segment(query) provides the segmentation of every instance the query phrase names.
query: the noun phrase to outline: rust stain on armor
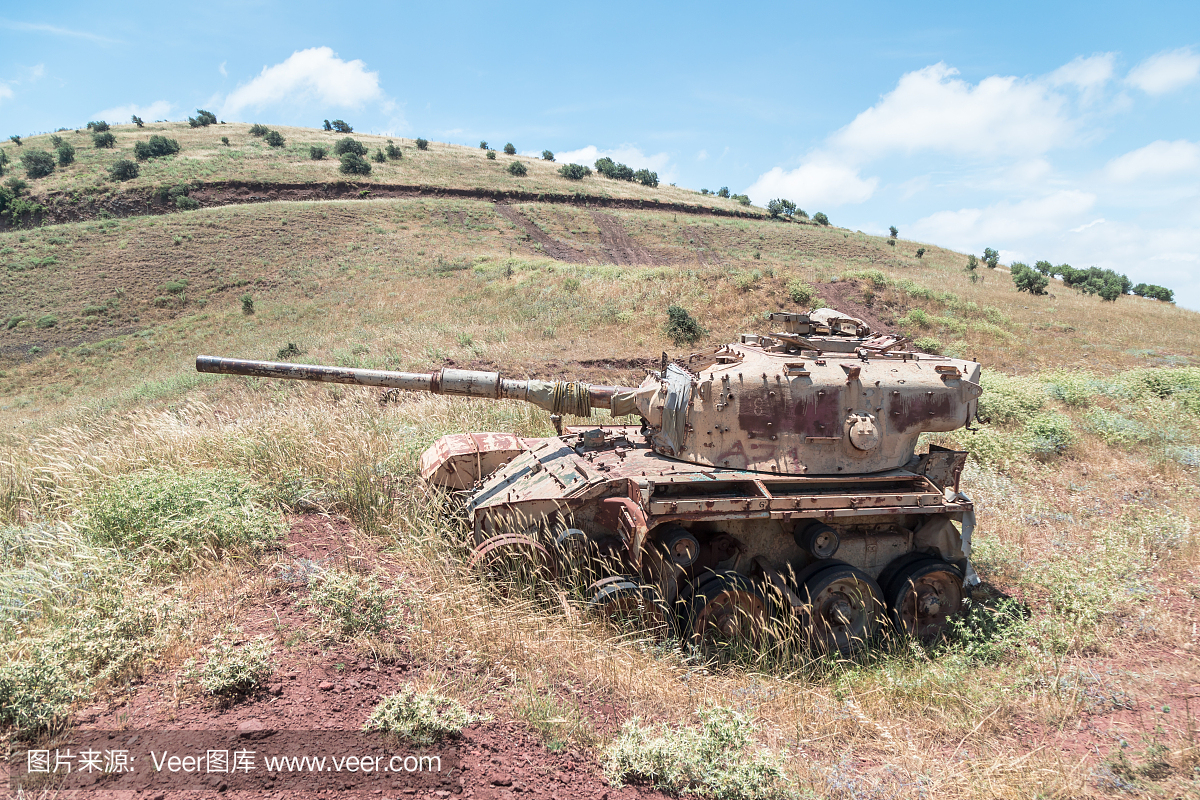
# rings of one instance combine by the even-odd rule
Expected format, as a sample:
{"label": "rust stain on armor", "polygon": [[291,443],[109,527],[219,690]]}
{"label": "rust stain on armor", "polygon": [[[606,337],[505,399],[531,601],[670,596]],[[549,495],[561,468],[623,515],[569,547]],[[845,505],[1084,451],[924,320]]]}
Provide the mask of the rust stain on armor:
{"label": "rust stain on armor", "polygon": [[928,424],[931,419],[952,419],[958,405],[947,392],[922,392],[918,394],[907,394],[902,392],[891,396],[888,417],[894,429],[902,433],[914,428],[919,428]]}
{"label": "rust stain on armor", "polygon": [[795,401],[784,396],[789,392],[784,384],[777,388],[762,388],[743,393],[739,398],[738,413],[738,423],[743,431],[766,436],[784,433],[824,437],[841,435],[841,391],[830,389],[811,393]]}

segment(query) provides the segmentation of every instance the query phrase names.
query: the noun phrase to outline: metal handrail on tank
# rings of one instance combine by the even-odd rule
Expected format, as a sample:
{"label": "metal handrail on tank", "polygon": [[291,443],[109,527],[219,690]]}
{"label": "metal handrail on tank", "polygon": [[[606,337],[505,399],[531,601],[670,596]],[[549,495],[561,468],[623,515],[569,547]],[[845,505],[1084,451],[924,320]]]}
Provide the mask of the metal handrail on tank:
{"label": "metal handrail on tank", "polygon": [[581,382],[507,379],[496,372],[444,368],[432,373],[417,373],[237,359],[200,355],[196,359],[196,371],[204,373],[225,374],[379,387],[437,394],[494,399],[510,399],[528,402],[556,415],[590,416],[592,408],[609,408],[613,394],[635,391],[631,388],[588,384]]}

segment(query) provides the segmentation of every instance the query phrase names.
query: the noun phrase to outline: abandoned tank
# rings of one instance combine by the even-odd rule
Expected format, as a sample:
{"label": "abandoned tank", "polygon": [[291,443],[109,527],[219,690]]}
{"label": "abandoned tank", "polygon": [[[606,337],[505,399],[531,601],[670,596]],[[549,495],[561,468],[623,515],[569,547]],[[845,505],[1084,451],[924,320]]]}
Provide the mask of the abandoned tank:
{"label": "abandoned tank", "polygon": [[[916,453],[920,433],[952,431],[971,424],[981,392],[979,363],[913,351],[904,337],[872,332],[863,321],[826,308],[809,313],[771,313],[776,333],[742,335],[739,341],[663,363],[637,387],[502,378],[498,373],[450,369],[426,374],[197,357],[200,372],[331,382],[471,397],[526,400],[550,412],[559,436],[529,439],[502,432],[461,433],[441,437],[421,457],[421,475],[429,484],[462,494],[473,530],[473,567],[523,563],[550,579],[579,581],[593,610],[614,616],[639,609],[694,640],[743,641],[786,629],[819,648],[846,651],[866,645],[885,624],[928,641],[940,636],[962,606],[965,589],[978,581],[969,562],[974,521],[973,502],[958,489],[967,453],[934,446]],[[595,408],[609,408],[612,418],[639,418],[638,424],[561,427],[562,414],[588,418]]]}

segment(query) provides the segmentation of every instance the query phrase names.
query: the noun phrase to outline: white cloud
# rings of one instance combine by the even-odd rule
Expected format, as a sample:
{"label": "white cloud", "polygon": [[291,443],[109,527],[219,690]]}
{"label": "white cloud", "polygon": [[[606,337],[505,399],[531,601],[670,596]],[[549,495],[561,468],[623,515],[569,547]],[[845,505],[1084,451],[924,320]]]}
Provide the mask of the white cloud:
{"label": "white cloud", "polygon": [[1187,48],[1160,53],[1146,59],[1131,70],[1127,78],[1129,83],[1152,95],[1164,94],[1184,86],[1200,77],[1200,55]]}
{"label": "white cloud", "polygon": [[1105,53],[1087,57],[1080,56],[1048,75],[1048,81],[1055,86],[1072,85],[1084,91],[1100,88],[1112,78],[1114,71],[1115,53]]}
{"label": "white cloud", "polygon": [[13,90],[7,85],[3,83],[0,83],[0,101],[13,98],[14,94]]}
{"label": "white cloud", "polygon": [[702,149],[698,152],[696,157],[698,161],[704,161],[708,159],[708,154],[706,150]]}
{"label": "white cloud", "polygon": [[1100,218],[1074,228],[1069,229],[1071,233],[1078,233],[1098,225],[1106,223],[1105,218]]}
{"label": "white cloud", "polygon": [[32,23],[0,20],[0,27],[22,31],[46,33],[53,35],[74,38],[81,38],[100,43],[115,43],[119,41],[89,32],[72,30],[42,23]]}
{"label": "white cloud", "polygon": [[1110,160],[1105,167],[1104,173],[1110,180],[1126,183],[1148,178],[1159,178],[1171,176],[1183,176],[1200,168],[1200,144],[1184,140],[1170,141],[1160,140]]}
{"label": "white cloud", "polygon": [[591,167],[600,157],[608,157],[620,163],[624,163],[635,169],[647,169],[658,172],[664,172],[668,166],[670,157],[667,153],[645,154],[639,148],[629,145],[623,145],[616,148],[602,150],[593,145],[576,150],[555,153],[556,160],[563,163],[579,163]]}
{"label": "white cloud", "polygon": [[816,153],[795,169],[787,172],[777,167],[762,175],[745,191],[755,203],[764,204],[770,199],[780,197],[790,200],[811,211],[852,203],[862,203],[872,196],[878,184],[878,178],[862,179],[855,169]]}
{"label": "white cloud", "polygon": [[220,113],[222,117],[236,117],[242,110],[286,102],[296,103],[312,100],[327,106],[357,107],[368,101],[382,99],[377,72],[369,72],[361,60],[343,61],[328,47],[319,47],[295,52],[280,64],[264,68],[256,78],[234,90],[226,99]]}
{"label": "white cloud", "polygon": [[105,120],[118,124],[129,122],[132,115],[136,115],[145,120],[167,119],[173,106],[169,101],[159,100],[146,105],[130,104],[105,109],[93,113],[93,119]]}
{"label": "white cloud", "polygon": [[893,152],[911,153],[923,151],[985,157],[1039,154],[1065,142],[1075,129],[1066,112],[1066,99],[1052,92],[1047,82],[999,76],[990,76],[973,85],[956,77],[958,70],[940,63],[903,75],[896,88],[830,138],[831,146],[862,159],[874,159]]}
{"label": "white cloud", "polygon": [[223,61],[218,67],[218,71],[223,77],[227,77],[228,73],[226,67],[227,62]]}
{"label": "white cloud", "polygon": [[1004,240],[1023,241],[1032,236],[1063,232],[1065,226],[1091,210],[1097,198],[1093,194],[1076,190],[1063,190],[1041,197],[1014,202],[1003,201],[984,208],[967,208],[956,211],[941,211],[920,219],[910,227],[912,238],[932,242],[969,252],[977,252]]}

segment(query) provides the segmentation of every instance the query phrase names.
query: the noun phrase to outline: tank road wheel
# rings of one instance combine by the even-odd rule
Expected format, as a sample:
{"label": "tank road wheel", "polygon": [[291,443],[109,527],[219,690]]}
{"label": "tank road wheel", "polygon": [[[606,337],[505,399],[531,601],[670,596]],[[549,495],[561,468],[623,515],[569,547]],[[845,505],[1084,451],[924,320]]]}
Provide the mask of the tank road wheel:
{"label": "tank road wheel", "polygon": [[632,623],[638,628],[652,633],[661,638],[669,637],[673,632],[672,616],[668,607],[662,600],[656,587],[642,584],[628,576],[612,576],[596,582],[588,590],[588,612],[620,627]]}
{"label": "tank road wheel", "polygon": [[524,586],[545,580],[554,580],[557,576],[557,561],[541,544],[526,535],[518,534],[502,534],[487,539],[474,549],[468,564],[469,569],[495,579],[510,580]]}
{"label": "tank road wheel", "polygon": [[697,582],[692,595],[689,624],[689,634],[695,642],[709,640],[723,644],[758,644],[765,638],[768,616],[766,599],[750,579],[738,572],[723,571],[710,574]]}
{"label": "tank road wheel", "polygon": [[908,564],[891,579],[885,591],[885,597],[894,620],[903,631],[927,643],[937,640],[945,634],[950,619],[961,611],[963,599],[963,575],[958,567],[934,557],[927,557]]}
{"label": "tank road wheel", "polygon": [[817,649],[847,654],[863,648],[877,631],[883,609],[882,593],[877,583],[864,572],[848,564],[834,564],[806,576],[799,593],[806,603],[808,636]]}

